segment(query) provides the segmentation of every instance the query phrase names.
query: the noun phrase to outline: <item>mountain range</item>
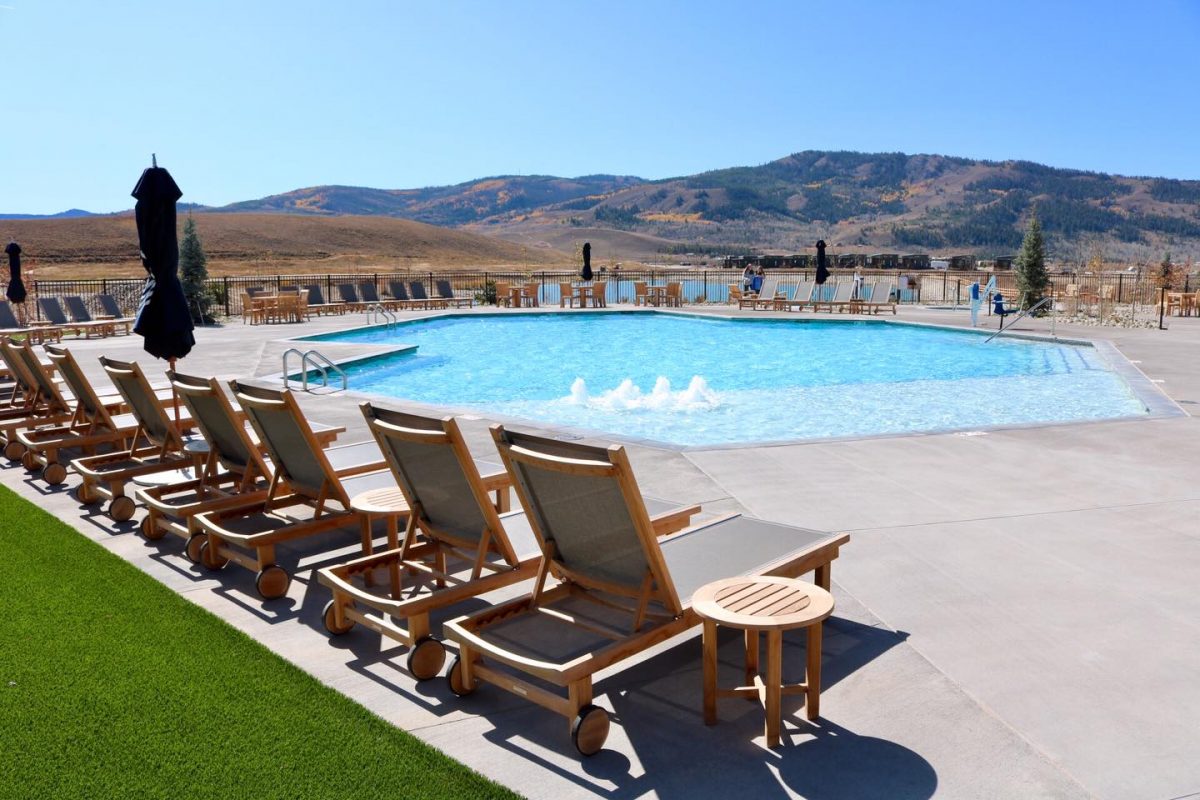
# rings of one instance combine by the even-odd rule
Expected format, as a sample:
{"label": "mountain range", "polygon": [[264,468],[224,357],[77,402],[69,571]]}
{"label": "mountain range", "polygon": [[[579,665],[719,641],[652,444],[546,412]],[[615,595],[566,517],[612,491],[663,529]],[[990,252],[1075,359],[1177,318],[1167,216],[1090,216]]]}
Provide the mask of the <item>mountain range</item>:
{"label": "mountain range", "polygon": [[1030,214],[1037,210],[1052,258],[1079,261],[1099,254],[1107,260],[1150,259],[1169,249],[1176,256],[1200,256],[1200,181],[1125,176],[1050,167],[1026,161],[986,161],[938,155],[804,151],[758,166],[723,169],[663,180],[647,180],[632,176],[592,175],[574,178],[547,176],[494,176],[455,185],[414,189],[382,189],[333,185],[312,187],[207,210],[234,213],[282,213],[315,216],[361,215],[394,217],[472,231],[569,253],[587,238],[599,255],[616,257],[676,253],[718,254],[751,250],[802,252],[820,238],[839,250],[1001,254],[1017,249]]}
{"label": "mountain range", "polygon": [[528,243],[538,242],[569,251],[571,241],[607,236],[613,250],[720,253],[750,249],[802,250],[821,237],[840,249],[888,249],[897,251],[1004,253],[1017,249],[1030,214],[1036,209],[1053,255],[1070,260],[1098,252],[1108,258],[1149,257],[1170,248],[1178,255],[1200,252],[1200,181],[1125,176],[1050,167],[1026,161],[986,161],[937,155],[804,151],[758,166],[716,170],[683,177],[650,181],[631,176],[595,175],[569,179],[550,176],[496,176],[451,186],[398,190],[334,186],[313,187],[224,207],[223,211],[264,211],[324,215],[366,214],[395,216],[443,226],[463,227]]}

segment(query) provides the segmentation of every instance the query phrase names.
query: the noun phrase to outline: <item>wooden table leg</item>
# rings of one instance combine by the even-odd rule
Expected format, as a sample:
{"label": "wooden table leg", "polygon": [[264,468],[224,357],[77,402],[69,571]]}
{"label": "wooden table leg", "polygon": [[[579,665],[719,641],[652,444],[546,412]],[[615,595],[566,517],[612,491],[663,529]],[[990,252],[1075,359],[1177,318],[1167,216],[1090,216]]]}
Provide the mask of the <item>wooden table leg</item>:
{"label": "wooden table leg", "polygon": [[717,722],[716,703],[717,640],[716,623],[705,619],[702,633],[703,651],[702,657],[703,671],[703,704],[705,725],[712,725]]}
{"label": "wooden table leg", "polygon": [[821,656],[823,624],[818,622],[808,627],[807,638],[806,693],[806,715],[809,720],[816,719],[819,715],[820,690],[821,686]]}
{"label": "wooden table leg", "polygon": [[[373,521],[370,515],[366,514],[361,514],[361,534],[363,555],[371,555],[373,552],[372,533],[373,525]],[[373,581],[371,571],[367,570],[363,576],[365,585],[373,585]]]}
{"label": "wooden table leg", "polygon": [[[398,533],[398,517],[395,515],[389,515],[387,519],[388,543],[389,550],[399,550]],[[401,577],[400,572],[400,563],[398,558],[392,560],[389,566],[389,576],[393,590],[393,597],[398,596]]]}
{"label": "wooden table leg", "polygon": [[827,591],[830,591],[831,567],[830,563],[826,563],[816,567],[814,571],[815,583],[821,588]]}
{"label": "wooden table leg", "polygon": [[[757,630],[747,629],[745,633],[745,686],[753,686],[759,667],[759,638]],[[756,698],[748,694],[746,699],[753,702]]]}
{"label": "wooden table leg", "polygon": [[781,722],[781,705],[782,683],[781,671],[782,649],[782,630],[767,630],[767,670],[765,691],[766,697],[766,738],[768,747],[779,746]]}

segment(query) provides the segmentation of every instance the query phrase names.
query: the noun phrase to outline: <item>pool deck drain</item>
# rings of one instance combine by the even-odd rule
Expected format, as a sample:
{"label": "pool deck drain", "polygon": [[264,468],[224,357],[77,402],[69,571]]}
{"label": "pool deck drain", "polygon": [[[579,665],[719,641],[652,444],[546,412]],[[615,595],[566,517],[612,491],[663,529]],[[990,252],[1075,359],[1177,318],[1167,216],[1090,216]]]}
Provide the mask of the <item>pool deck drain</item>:
{"label": "pool deck drain", "polygon": [[[330,644],[317,619],[326,596],[308,570],[330,559],[316,550],[287,550],[302,566],[287,600],[259,602],[246,572],[205,573],[184,560],[172,540],[152,544],[98,516],[85,517],[67,492],[45,492],[16,467],[1,472],[4,482],[106,547],[385,718],[529,797],[622,797],[725,793],[830,797],[1177,797],[1200,792],[1200,689],[1189,677],[1200,669],[1200,457],[1200,367],[1200,319],[1176,319],[1168,331],[1059,327],[1070,335],[1110,341],[1178,404],[1172,418],[992,431],[983,436],[925,435],[681,452],[633,445],[630,453],[643,490],[679,502],[702,502],[712,513],[736,510],[803,526],[851,531],[851,540],[832,569],[838,609],[826,632],[824,719],[813,728],[785,703],[786,747],[771,752],[761,748],[761,714],[731,706],[713,729],[701,722],[699,643],[693,638],[659,647],[626,671],[601,677],[597,700],[617,714],[606,751],[584,762],[574,754],[561,719],[501,692],[483,690],[468,699],[455,699],[440,680],[418,685],[403,673],[404,649],[380,647],[379,638],[359,630]],[[270,350],[299,326],[246,326],[198,330],[198,347],[179,369],[194,374],[244,377],[269,371]],[[349,425],[344,443],[368,439],[354,398],[340,394],[300,399],[313,419]],[[138,359],[155,372],[137,337],[69,343],[90,375],[100,377],[97,354]],[[966,315],[901,308],[901,320],[960,323]],[[487,419],[463,421],[473,450],[488,453]],[[786,645],[785,671],[804,662],[800,637]],[[303,325],[304,331],[329,331],[348,321],[326,318]],[[738,661],[737,643],[728,638],[720,651],[727,669]],[[1022,330],[1037,333],[1039,321],[1022,321]]]}

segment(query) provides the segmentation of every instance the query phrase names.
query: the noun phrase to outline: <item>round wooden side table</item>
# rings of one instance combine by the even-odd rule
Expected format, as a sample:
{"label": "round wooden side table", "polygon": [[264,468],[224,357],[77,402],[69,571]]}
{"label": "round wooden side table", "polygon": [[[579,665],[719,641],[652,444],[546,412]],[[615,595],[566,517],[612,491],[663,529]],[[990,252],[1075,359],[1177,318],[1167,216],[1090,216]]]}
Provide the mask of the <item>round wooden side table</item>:
{"label": "round wooden side table", "polygon": [[[692,608],[703,621],[703,671],[705,724],[717,723],[716,702],[718,697],[756,698],[763,704],[766,718],[765,733],[768,747],[779,746],[782,694],[804,694],[807,719],[815,719],[819,714],[822,623],[833,611],[834,601],[829,592],[815,585],[789,578],[761,576],[723,579],[703,586],[693,594]],[[717,689],[717,629],[719,625],[745,631],[745,685],[729,689]],[[782,685],[782,635],[784,631],[807,626],[807,657],[805,681],[798,684]],[[767,660],[765,677],[758,672],[759,632],[766,632]]]}
{"label": "round wooden side table", "polygon": [[[397,487],[384,487],[363,492],[351,498],[351,510],[361,516],[361,531],[364,556],[373,552],[372,533],[375,520],[382,518],[386,524],[388,550],[399,549],[398,535],[400,518],[408,516],[409,508],[401,490]],[[399,567],[397,563],[391,566],[393,585],[399,585]],[[372,583],[369,571],[363,578],[368,584]]]}

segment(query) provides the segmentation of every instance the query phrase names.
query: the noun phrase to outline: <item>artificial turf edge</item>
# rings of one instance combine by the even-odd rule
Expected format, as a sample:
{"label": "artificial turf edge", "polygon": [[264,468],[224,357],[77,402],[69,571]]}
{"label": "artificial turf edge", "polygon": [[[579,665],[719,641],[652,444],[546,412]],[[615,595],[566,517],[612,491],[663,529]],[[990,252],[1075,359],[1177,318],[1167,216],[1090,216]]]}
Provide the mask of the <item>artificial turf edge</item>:
{"label": "artificial turf edge", "polygon": [[4,486],[0,488],[0,668],[0,798],[58,797],[290,797],[518,797],[356,704],[203,609],[196,606]]}

